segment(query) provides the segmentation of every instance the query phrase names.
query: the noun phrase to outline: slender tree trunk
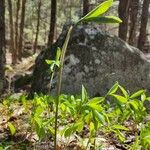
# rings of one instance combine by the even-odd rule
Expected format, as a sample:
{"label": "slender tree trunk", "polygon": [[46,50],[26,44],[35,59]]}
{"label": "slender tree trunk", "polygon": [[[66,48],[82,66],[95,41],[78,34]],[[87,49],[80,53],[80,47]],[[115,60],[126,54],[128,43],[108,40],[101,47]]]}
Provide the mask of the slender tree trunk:
{"label": "slender tree trunk", "polygon": [[33,52],[36,53],[36,52],[38,41],[39,30],[40,24],[40,20],[41,6],[41,0],[39,0],[38,4],[37,15],[37,21],[36,34],[34,43],[33,48]]}
{"label": "slender tree trunk", "polygon": [[5,0],[0,0],[0,94],[2,93],[4,88],[5,82],[5,76],[4,78],[5,74],[4,67],[6,59],[5,61]]}
{"label": "slender tree trunk", "polygon": [[14,31],[13,16],[12,5],[12,1],[10,0],[8,0],[8,5],[9,17],[9,21],[10,35],[10,50],[12,54],[12,64],[16,64],[17,60],[17,56],[16,51],[14,45]]}
{"label": "slender tree trunk", "polygon": [[[18,22],[19,21],[20,0],[18,0],[16,1],[16,18],[15,18],[15,49],[16,49],[17,57],[18,57],[18,42],[19,40],[18,40],[18,24],[20,24]],[[18,59],[18,58],[17,59]]]}
{"label": "slender tree trunk", "polygon": [[57,7],[57,0],[51,0],[51,12],[50,25],[50,29],[48,37],[48,46],[52,44],[54,42],[54,38],[55,34],[53,33],[55,33],[56,21]]}
{"label": "slender tree trunk", "polygon": [[83,0],[83,16],[85,16],[89,11],[89,0]]}
{"label": "slender tree trunk", "polygon": [[118,32],[119,35],[118,36],[125,41],[127,40],[128,26],[129,15],[129,11],[130,1],[132,0],[119,0],[120,2],[119,1],[119,6],[118,10],[119,16],[122,20],[123,21],[120,25],[119,23],[119,34]]}
{"label": "slender tree trunk", "polygon": [[129,38],[129,44],[131,45],[135,45],[136,37],[137,23],[138,18],[139,6],[139,0],[132,0],[131,2],[130,17],[130,23]]}
{"label": "slender tree trunk", "polygon": [[138,41],[138,47],[141,51],[144,47],[144,43],[145,45],[147,34],[146,36],[146,31],[148,22],[149,8],[150,0],[144,0],[143,2],[142,13],[141,20],[140,33]]}
{"label": "slender tree trunk", "polygon": [[22,9],[21,14],[20,29],[19,37],[18,50],[18,58],[21,62],[22,58],[23,44],[23,40],[24,30],[25,16],[25,10],[26,4],[26,0],[22,0]]}

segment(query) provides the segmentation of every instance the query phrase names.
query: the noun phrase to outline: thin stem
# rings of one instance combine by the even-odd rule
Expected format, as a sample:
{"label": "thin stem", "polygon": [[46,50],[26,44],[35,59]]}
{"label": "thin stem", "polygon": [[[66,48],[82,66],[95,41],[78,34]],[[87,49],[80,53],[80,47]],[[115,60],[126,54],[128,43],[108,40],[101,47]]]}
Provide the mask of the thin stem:
{"label": "thin stem", "polygon": [[62,50],[60,61],[60,67],[58,77],[57,93],[56,105],[55,120],[55,129],[54,144],[54,150],[57,150],[57,136],[58,120],[58,112],[59,100],[59,96],[61,92],[61,90],[62,76],[63,70],[64,60],[67,49],[68,44],[69,42],[70,36],[72,32],[73,26],[71,26],[68,31],[67,36],[63,45]]}

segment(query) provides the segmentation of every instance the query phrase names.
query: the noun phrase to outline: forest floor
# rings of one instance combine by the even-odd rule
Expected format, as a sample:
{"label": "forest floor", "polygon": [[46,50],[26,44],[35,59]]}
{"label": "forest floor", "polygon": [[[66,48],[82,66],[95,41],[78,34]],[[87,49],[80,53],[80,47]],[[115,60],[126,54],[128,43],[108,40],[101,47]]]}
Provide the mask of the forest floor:
{"label": "forest floor", "polygon": [[[11,95],[5,97],[0,103],[0,150],[6,149],[19,150],[19,149],[24,150],[26,149],[29,150],[35,149],[40,150],[53,150],[53,141],[51,136],[46,137],[44,141],[38,143],[38,137],[35,131],[32,132],[32,128],[30,123],[32,114],[33,112],[35,103],[31,101],[25,101],[25,96],[21,96],[27,91],[23,89],[16,93],[12,92]],[[140,125],[132,120],[126,120],[123,125],[129,129],[128,131],[118,132],[116,136],[113,132],[106,132],[102,131],[98,132],[95,139],[96,141],[96,145],[99,145],[100,148],[95,149],[98,150],[129,150],[129,145],[133,145],[133,143],[137,141],[136,137],[140,135]],[[83,145],[88,142],[89,130],[88,131],[85,125],[83,129],[80,134],[76,133],[71,135],[68,139],[60,136],[58,138],[58,150],[84,150]],[[8,69],[6,73],[7,73],[8,79],[10,79],[14,76],[22,74],[31,74],[33,70],[35,60],[38,54],[33,55],[27,58],[23,58],[22,62],[21,62],[14,66],[12,66],[12,69]],[[7,53],[7,64],[11,66],[11,57],[10,53]],[[146,120],[146,122],[150,122],[150,115],[148,114],[144,120]],[[117,136],[125,138],[124,142],[120,142]],[[68,125],[72,122],[71,118],[67,119]],[[147,59],[150,60],[150,54],[146,54]],[[88,150],[94,149],[92,145]],[[123,137],[122,133],[126,136]],[[15,133],[13,136],[13,131]],[[131,150],[136,150],[135,148]]]}

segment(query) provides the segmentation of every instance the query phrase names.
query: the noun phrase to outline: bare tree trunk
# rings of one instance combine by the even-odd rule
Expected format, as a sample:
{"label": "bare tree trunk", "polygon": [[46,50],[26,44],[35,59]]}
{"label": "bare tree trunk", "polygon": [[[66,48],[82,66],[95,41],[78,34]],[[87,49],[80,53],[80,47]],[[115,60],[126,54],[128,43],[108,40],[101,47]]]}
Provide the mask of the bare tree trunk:
{"label": "bare tree trunk", "polygon": [[38,41],[39,30],[40,24],[40,20],[41,6],[41,0],[39,0],[38,4],[37,15],[37,21],[36,34],[34,43],[33,48],[33,52],[35,55],[36,52]]}
{"label": "bare tree trunk", "polygon": [[25,14],[26,0],[22,0],[22,8],[21,15],[20,30],[19,36],[18,51],[18,58],[21,62],[22,58],[22,54],[23,46],[23,42],[24,28],[25,18]]}
{"label": "bare tree trunk", "polygon": [[54,42],[54,38],[55,34],[53,33],[55,33],[56,21],[57,7],[57,0],[51,0],[51,12],[50,25],[50,29],[48,37],[48,46],[52,44]]}
{"label": "bare tree trunk", "polygon": [[19,16],[20,4],[20,0],[17,0],[16,3],[16,16],[15,20],[16,18],[15,23],[15,47],[17,55],[17,59],[18,57],[18,40],[19,42],[18,37],[18,26]]}
{"label": "bare tree trunk", "polygon": [[122,20],[123,21],[120,25],[119,23],[119,34],[118,32],[119,35],[118,36],[125,41],[127,40],[128,26],[129,12],[130,0],[119,0],[120,2],[119,1],[119,6],[118,10],[119,16]]}
{"label": "bare tree trunk", "polygon": [[144,0],[143,3],[142,11],[141,22],[140,33],[138,41],[138,47],[141,51],[144,47],[144,45],[146,41],[146,36],[147,38],[146,32],[148,21],[149,8],[150,0]]}
{"label": "bare tree trunk", "polygon": [[5,74],[4,67],[6,59],[5,61],[5,0],[0,0],[0,94],[2,93],[5,85],[5,76],[4,78]]}
{"label": "bare tree trunk", "polygon": [[131,45],[135,45],[136,37],[137,23],[139,8],[139,0],[132,0],[131,2],[130,17],[130,23],[129,38],[129,44]]}
{"label": "bare tree trunk", "polygon": [[9,21],[10,35],[10,50],[12,54],[12,64],[16,64],[17,60],[17,56],[16,51],[14,45],[14,31],[13,16],[12,5],[12,1],[10,0],[8,0],[8,5],[9,17]]}
{"label": "bare tree trunk", "polygon": [[83,0],[83,16],[85,16],[89,11],[89,0]]}

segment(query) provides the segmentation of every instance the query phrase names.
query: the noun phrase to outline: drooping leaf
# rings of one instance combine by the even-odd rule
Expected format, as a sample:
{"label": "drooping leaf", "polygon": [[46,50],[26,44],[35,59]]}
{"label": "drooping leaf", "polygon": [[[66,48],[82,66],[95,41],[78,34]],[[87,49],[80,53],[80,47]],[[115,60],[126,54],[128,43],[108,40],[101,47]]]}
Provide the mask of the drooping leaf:
{"label": "drooping leaf", "polygon": [[145,90],[140,90],[135,93],[134,93],[129,97],[132,99],[136,98],[140,96],[145,93]]}
{"label": "drooping leaf", "polygon": [[86,21],[86,20],[91,18],[100,16],[101,15],[107,11],[112,5],[113,4],[113,0],[108,0],[104,2],[97,6],[96,8],[91,11],[85,16],[78,21],[78,23],[83,22],[81,21]]}
{"label": "drooping leaf", "polygon": [[112,96],[118,101],[121,103],[127,103],[127,98],[124,97],[119,95],[113,94],[110,95]]}
{"label": "drooping leaf", "polygon": [[138,110],[139,103],[135,100],[133,100],[128,103],[136,110]]}
{"label": "drooping leaf", "polygon": [[100,16],[98,17],[92,17],[82,21],[85,22],[90,22],[103,23],[120,23],[123,21],[121,19],[115,16]]}

